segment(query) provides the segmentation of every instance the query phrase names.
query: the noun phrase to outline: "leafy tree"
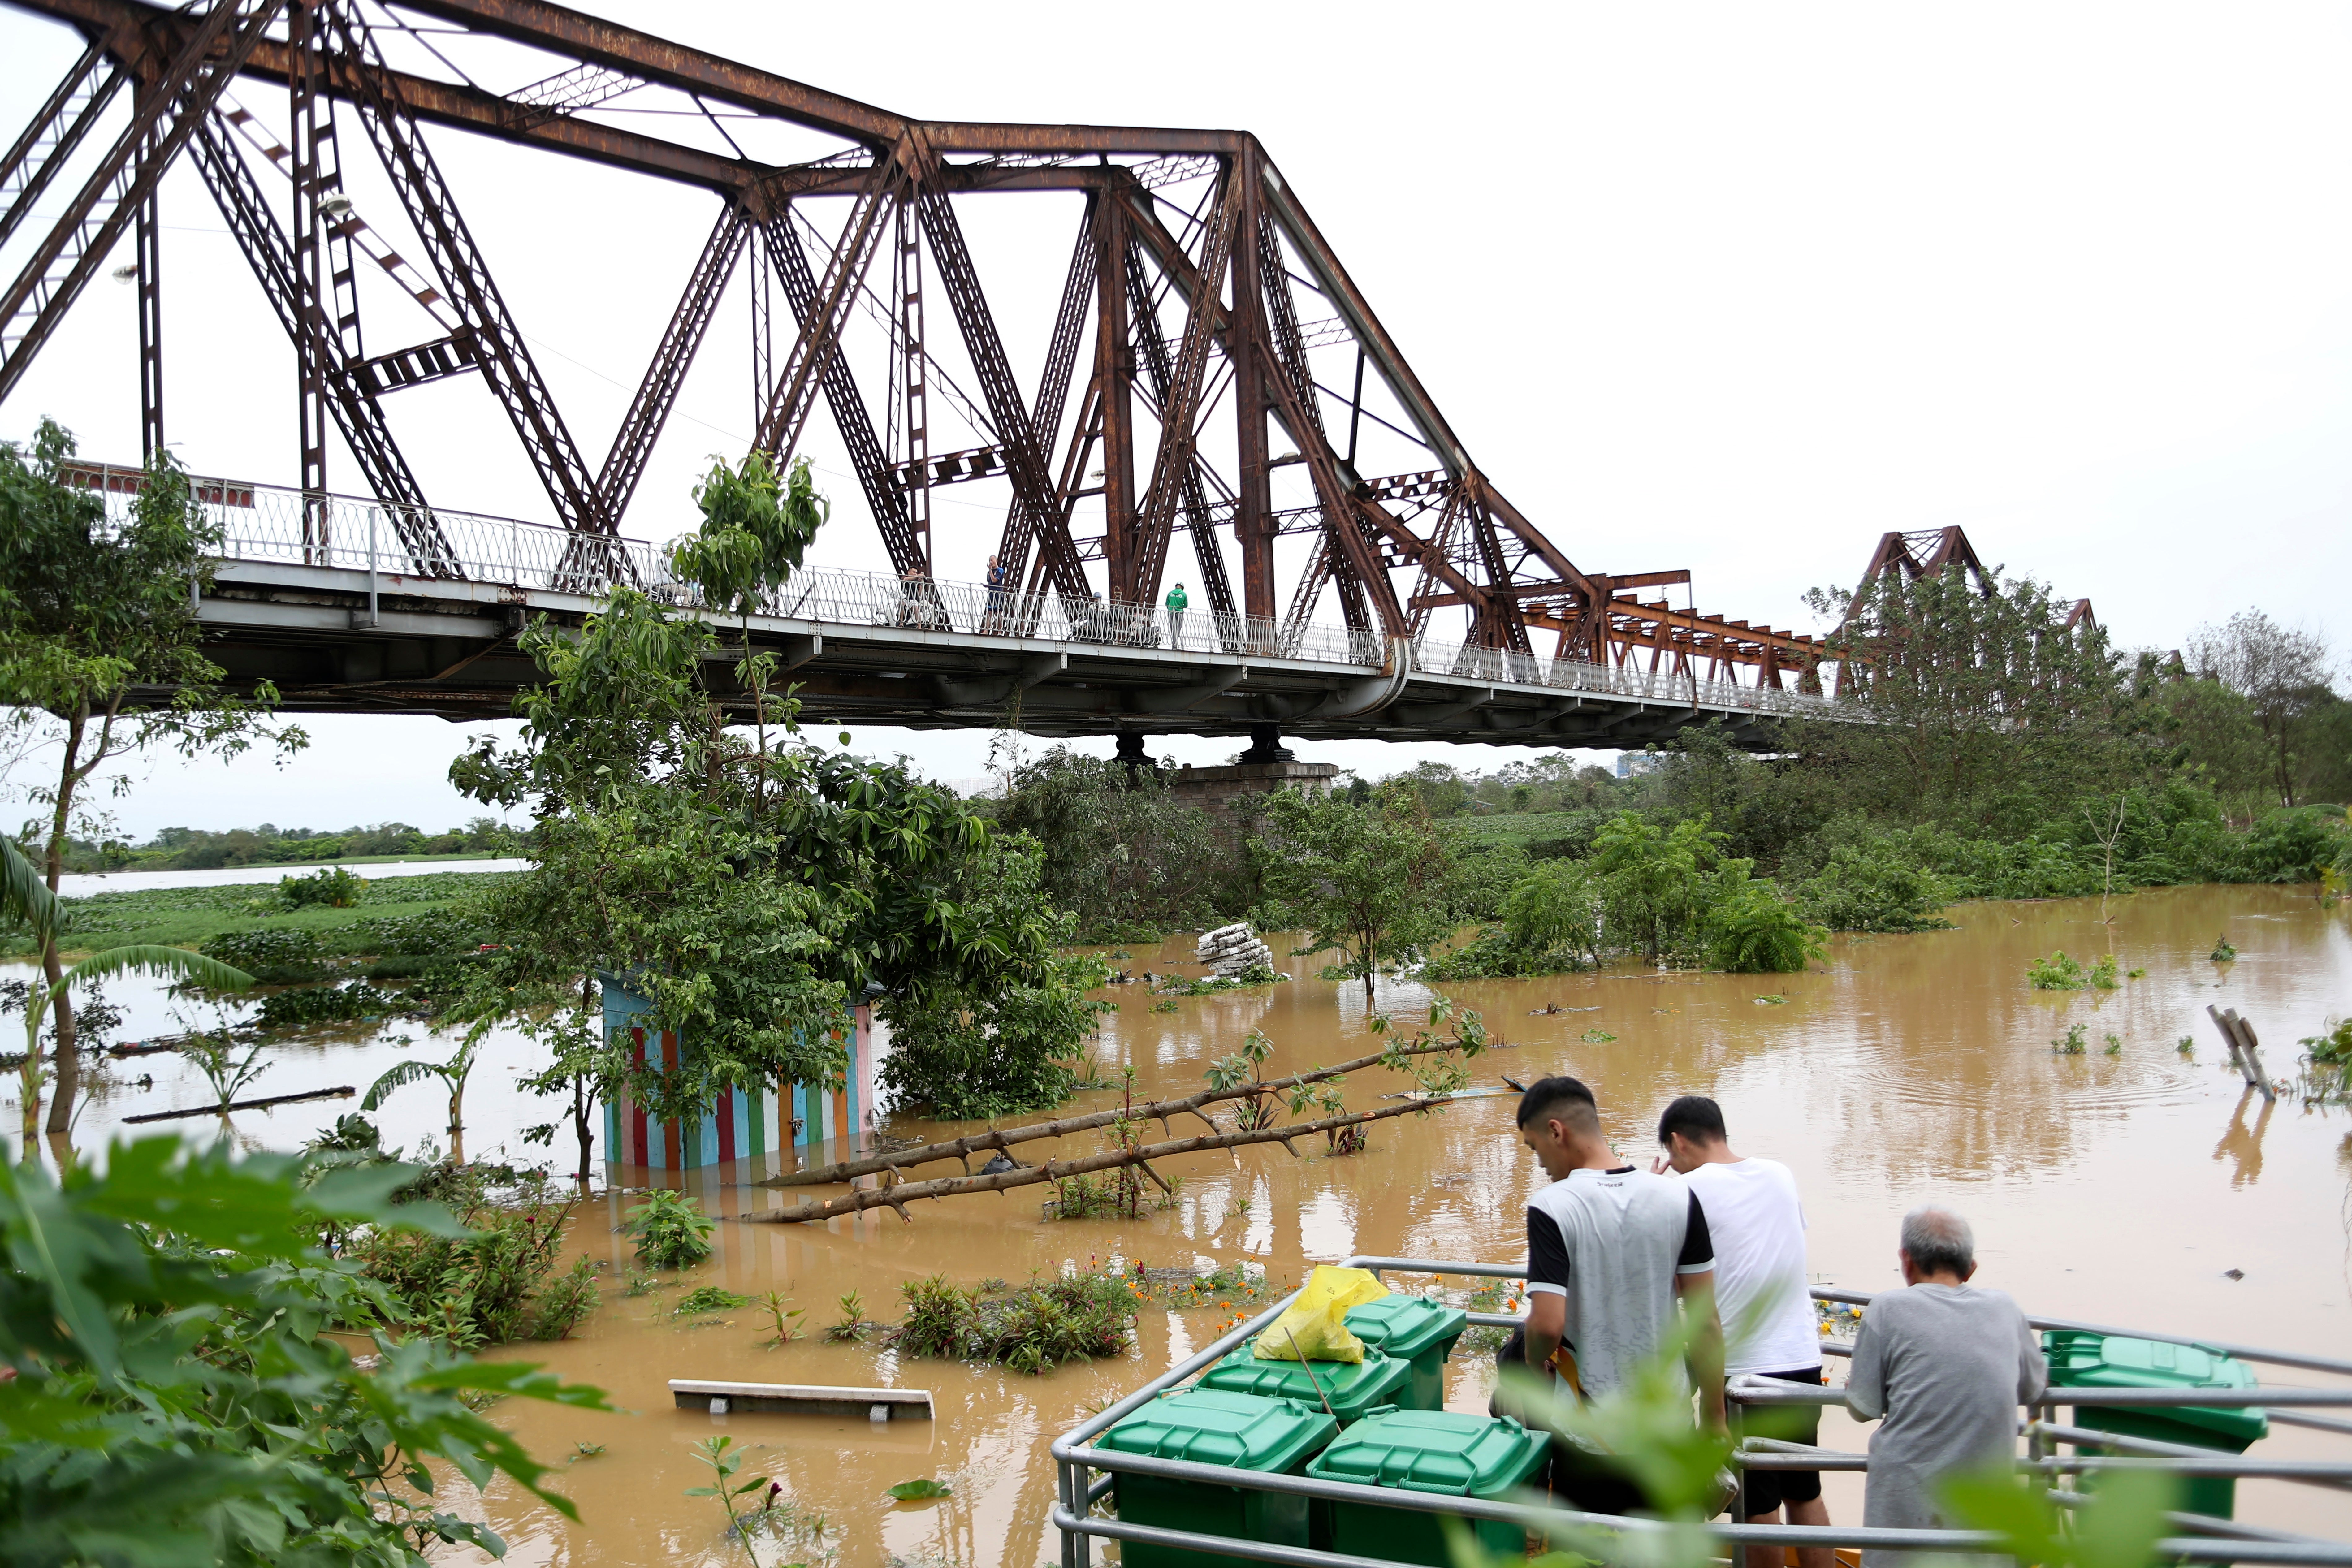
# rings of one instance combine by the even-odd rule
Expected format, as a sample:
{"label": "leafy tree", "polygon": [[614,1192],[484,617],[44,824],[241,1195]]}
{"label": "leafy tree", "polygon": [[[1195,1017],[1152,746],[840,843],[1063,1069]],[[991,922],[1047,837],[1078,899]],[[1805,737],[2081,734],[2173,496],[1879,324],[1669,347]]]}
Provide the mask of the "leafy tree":
{"label": "leafy tree", "polygon": [[1709,963],[1729,973],[1801,973],[1809,960],[1822,957],[1825,931],[1810,924],[1769,880],[1751,878],[1748,860],[1725,860],[1711,881],[1701,931]]}
{"label": "leafy tree", "polygon": [[1043,895],[1046,856],[1033,839],[1003,837],[962,860],[959,912],[973,938],[972,955],[985,959],[965,969],[939,964],[908,974],[878,1007],[892,1030],[892,1053],[882,1068],[881,1079],[900,1100],[926,1101],[943,1120],[997,1115],[1051,1105],[1066,1097],[1076,1078],[1071,1068],[1106,1006],[1087,994],[1107,982],[1107,968],[1098,958],[1058,951],[1070,940],[1075,920]]}
{"label": "leafy tree", "polygon": [[1704,820],[1686,820],[1661,827],[1632,813],[1621,813],[1596,836],[1591,871],[1599,890],[1612,944],[1640,952],[1654,965],[1668,952],[1690,949],[1701,925],[1711,887],[1711,875],[1724,861],[1718,847],[1723,836],[1709,829]]}
{"label": "leafy tree", "polygon": [[1890,573],[1854,593],[1817,589],[1806,596],[1814,611],[1842,623],[1831,640],[1832,656],[1840,659],[1846,697],[1874,721],[1866,724],[1820,720],[1790,726],[1788,738],[1813,767],[1827,770],[1846,805],[1883,818],[1976,825],[2021,836],[2035,823],[2066,813],[2075,798],[2139,777],[2148,759],[2145,718],[2135,710],[2135,693],[2102,628],[2086,621],[2071,627],[2044,586],[2028,580],[1992,579],[1980,585],[1957,563],[1940,574],[1912,579]]}
{"label": "leafy tree", "polygon": [[1016,768],[995,820],[1002,829],[1030,834],[1045,852],[1042,890],[1054,902],[1075,912],[1081,939],[1126,940],[1133,933],[1208,923],[1224,910],[1247,907],[1238,893],[1245,873],[1239,845],[1203,811],[1179,799],[1155,771],[1139,771],[1131,784],[1118,763],[1056,747]]}
{"label": "leafy tree", "polygon": [[[205,657],[191,597],[211,579],[217,533],[176,459],[160,453],[146,470],[126,521],[109,522],[100,493],[69,483],[66,473],[76,447],[68,432],[45,418],[29,449],[0,442],[0,701],[14,709],[16,727],[40,731],[59,746],[56,783],[34,793],[46,808],[46,879],[54,893],[85,787],[107,763],[152,745],[169,745],[187,757],[207,752],[232,757],[259,742],[289,753],[308,742],[302,731],[265,721],[277,692],[263,681],[248,701],[223,689],[224,671]],[[57,1092],[47,1121],[52,1133],[69,1129],[79,1079],[73,1010],[55,940],[43,942],[41,961],[50,989]]]}
{"label": "leafy tree", "polygon": [[467,1405],[466,1394],[515,1394],[603,1411],[604,1395],[516,1363],[476,1363],[432,1338],[377,1339],[377,1366],[364,1374],[320,1326],[384,1324],[398,1316],[390,1296],[316,1246],[323,1226],[415,1227],[449,1236],[466,1234],[437,1205],[394,1205],[392,1194],[419,1173],[397,1163],[317,1167],[281,1154],[244,1159],[163,1137],[115,1145],[100,1174],[82,1167],[58,1183],[35,1164],[0,1165],[0,1240],[10,1268],[0,1279],[0,1358],[9,1376],[0,1405],[0,1560],[23,1568],[168,1568],[202,1563],[244,1568],[332,1562],[374,1568],[425,1568],[426,1548],[457,1542],[503,1552],[496,1534],[434,1504],[432,1464],[446,1464],[479,1488],[504,1475],[568,1518],[577,1512],[509,1434]]}
{"label": "leafy tree", "polygon": [[1513,942],[1524,951],[1539,953],[1557,952],[1585,963],[1598,963],[1602,899],[1591,868],[1579,862],[1554,861],[1537,865],[1512,890],[1502,904],[1503,921]]}
{"label": "leafy tree", "polygon": [[1262,835],[1252,843],[1267,898],[1309,931],[1309,952],[1337,950],[1341,960],[1329,973],[1362,979],[1369,1001],[1380,966],[1415,959],[1452,927],[1445,907],[1451,861],[1411,785],[1394,780],[1380,786],[1367,805],[1284,790],[1269,798]]}
{"label": "leafy tree", "polygon": [[[624,587],[574,636],[537,624],[521,639],[548,679],[516,700],[524,733],[511,751],[486,743],[452,766],[453,783],[486,803],[533,805],[532,869],[495,893],[489,910],[513,947],[476,970],[452,1015],[478,1024],[538,1001],[581,1002],[545,1035],[560,1058],[533,1085],[558,1093],[568,1080],[586,1169],[587,1105],[623,1086],[654,1115],[698,1111],[726,1089],[841,1079],[847,997],[876,983],[934,1039],[985,1055],[1021,1012],[1014,999],[1041,988],[1064,1005],[1078,974],[1051,962],[1066,931],[1040,906],[1018,908],[978,881],[1001,872],[987,824],[949,793],[914,779],[903,769],[811,745],[799,733],[793,702],[772,692],[773,656],[743,654],[730,670],[710,626]],[[781,499],[752,461],[741,472],[704,481],[704,533],[678,550],[677,563],[698,574],[706,598],[739,608],[782,582],[822,512],[800,471]],[[676,1070],[636,1061],[603,1029],[583,979],[619,973],[652,1003],[646,1027],[676,1031],[682,1046]],[[963,1082],[919,1082],[912,1053],[898,1087],[918,1098],[956,1100]],[[1084,1032],[1063,1030],[1055,1054],[1073,1055]],[[1055,1031],[1024,1026],[1031,1044]]]}
{"label": "leafy tree", "polygon": [[2190,640],[2189,659],[2200,673],[2243,697],[2268,745],[2275,803],[2289,807],[2296,804],[2299,747],[2312,719],[2333,695],[2329,682],[2329,652],[2325,636],[2305,628],[2282,626],[2258,607],[2236,613],[2221,627],[2204,627]]}

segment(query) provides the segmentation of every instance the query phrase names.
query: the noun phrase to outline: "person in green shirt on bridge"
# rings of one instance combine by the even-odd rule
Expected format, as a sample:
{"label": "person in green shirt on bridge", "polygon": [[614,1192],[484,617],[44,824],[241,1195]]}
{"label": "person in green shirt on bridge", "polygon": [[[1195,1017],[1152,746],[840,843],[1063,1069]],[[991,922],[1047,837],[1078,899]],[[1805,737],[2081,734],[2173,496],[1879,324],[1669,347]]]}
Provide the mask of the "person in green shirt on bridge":
{"label": "person in green shirt on bridge", "polygon": [[1181,647],[1181,625],[1189,602],[1184,584],[1179,583],[1167,595],[1165,604],[1170,625],[1171,647]]}

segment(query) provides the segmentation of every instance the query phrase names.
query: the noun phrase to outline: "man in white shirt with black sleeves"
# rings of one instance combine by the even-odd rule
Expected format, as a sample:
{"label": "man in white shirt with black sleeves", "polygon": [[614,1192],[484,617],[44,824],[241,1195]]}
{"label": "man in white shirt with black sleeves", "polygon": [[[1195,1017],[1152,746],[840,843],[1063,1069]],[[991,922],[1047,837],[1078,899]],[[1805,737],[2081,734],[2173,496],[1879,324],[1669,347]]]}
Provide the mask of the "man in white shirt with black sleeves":
{"label": "man in white shirt with black sleeves", "polygon": [[[1591,1399],[1622,1385],[1636,1366],[1661,1349],[1678,1316],[1687,1315],[1692,1331],[1684,1355],[1707,1419],[1718,1427],[1725,1417],[1718,1335],[1709,1289],[1714,1264],[1707,1226],[1699,1205],[1679,1184],[1618,1158],[1603,1135],[1591,1090],[1573,1077],[1538,1079],[1520,1098],[1517,1117],[1520,1135],[1551,1181],[1528,1204],[1528,1313],[1524,1329],[1526,1365],[1539,1371],[1552,1367],[1559,1350],[1577,1394]],[[1605,1466],[1588,1462],[1570,1446],[1557,1446],[1553,1471],[1554,1493],[1592,1512],[1621,1513],[1643,1505],[1638,1488]]]}
{"label": "man in white shirt with black sleeves", "polygon": [[[1715,1295],[1725,1338],[1725,1376],[1749,1374],[1819,1385],[1823,1382],[1817,1320],[1807,1286],[1805,1221],[1794,1178],[1786,1166],[1769,1159],[1739,1157],[1730,1147],[1720,1107],[1709,1098],[1687,1095],[1672,1101],[1661,1117],[1657,1137],[1665,1152],[1652,1169],[1676,1173],[1704,1212],[1715,1255]],[[1818,1470],[1746,1470],[1738,1510],[1747,1523],[1790,1525],[1829,1525]],[[1820,1406],[1780,1406],[1780,1418],[1790,1426],[1770,1434],[1791,1441],[1817,1444]],[[1832,1548],[1800,1548],[1800,1568],[1834,1568]],[[1748,1568],[1779,1568],[1780,1548],[1749,1546]]]}

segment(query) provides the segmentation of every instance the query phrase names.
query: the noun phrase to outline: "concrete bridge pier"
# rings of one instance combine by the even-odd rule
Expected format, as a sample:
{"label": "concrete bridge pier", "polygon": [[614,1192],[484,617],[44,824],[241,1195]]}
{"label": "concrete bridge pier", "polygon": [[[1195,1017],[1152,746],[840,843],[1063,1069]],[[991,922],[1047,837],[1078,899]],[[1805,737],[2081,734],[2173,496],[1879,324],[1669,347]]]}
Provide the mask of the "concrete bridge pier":
{"label": "concrete bridge pier", "polygon": [[1278,724],[1255,724],[1250,727],[1251,744],[1234,763],[1215,768],[1181,767],[1167,782],[1179,798],[1219,815],[1244,808],[1253,798],[1287,788],[1311,795],[1328,795],[1340,770],[1334,764],[1297,761],[1295,752],[1282,745]]}

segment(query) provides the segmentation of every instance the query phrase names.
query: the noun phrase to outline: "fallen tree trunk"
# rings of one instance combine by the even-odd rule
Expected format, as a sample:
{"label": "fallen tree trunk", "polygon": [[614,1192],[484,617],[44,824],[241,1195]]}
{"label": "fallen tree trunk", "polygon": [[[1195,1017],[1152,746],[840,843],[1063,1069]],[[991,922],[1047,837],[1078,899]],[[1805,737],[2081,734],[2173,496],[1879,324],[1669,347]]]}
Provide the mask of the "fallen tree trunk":
{"label": "fallen tree trunk", "polygon": [[202,1107],[128,1116],[121,1119],[124,1124],[143,1123],[257,1109],[268,1109],[275,1106],[328,1099],[349,1098],[358,1092],[353,1086],[341,1086],[336,1088],[217,1104]]}
{"label": "fallen tree trunk", "polygon": [[[1213,1103],[1282,1091],[1308,1083],[1328,1080],[1381,1062],[1393,1053],[1387,1050],[1323,1068],[1222,1090],[1209,1089],[1192,1096],[1076,1116],[1011,1130],[992,1130],[913,1148],[769,1177],[756,1184],[771,1187],[838,1184],[864,1175],[899,1171],[905,1166],[948,1159],[962,1160],[970,1175],[969,1155],[984,1151],[1008,1152],[1013,1144],[1058,1137],[1110,1125],[1121,1121],[1160,1121],[1167,1131],[1173,1115],[1201,1113],[1201,1108]],[[1459,1041],[1432,1042],[1397,1046],[1393,1054],[1410,1058],[1466,1048]],[[1200,1118],[1213,1128],[1218,1125],[1204,1114]]]}
{"label": "fallen tree trunk", "polygon": [[905,1205],[910,1201],[1008,1189],[1136,1164],[1165,1190],[1169,1186],[1145,1162],[1182,1154],[1276,1142],[1289,1148],[1292,1139],[1432,1109],[1443,1100],[1393,1106],[1306,1123],[1163,1142],[986,1175],[950,1177],[865,1189],[835,1199],[807,1203],[782,1212],[740,1215],[745,1222],[792,1224],[824,1220],[887,1205],[895,1208],[904,1221],[912,1222]]}

